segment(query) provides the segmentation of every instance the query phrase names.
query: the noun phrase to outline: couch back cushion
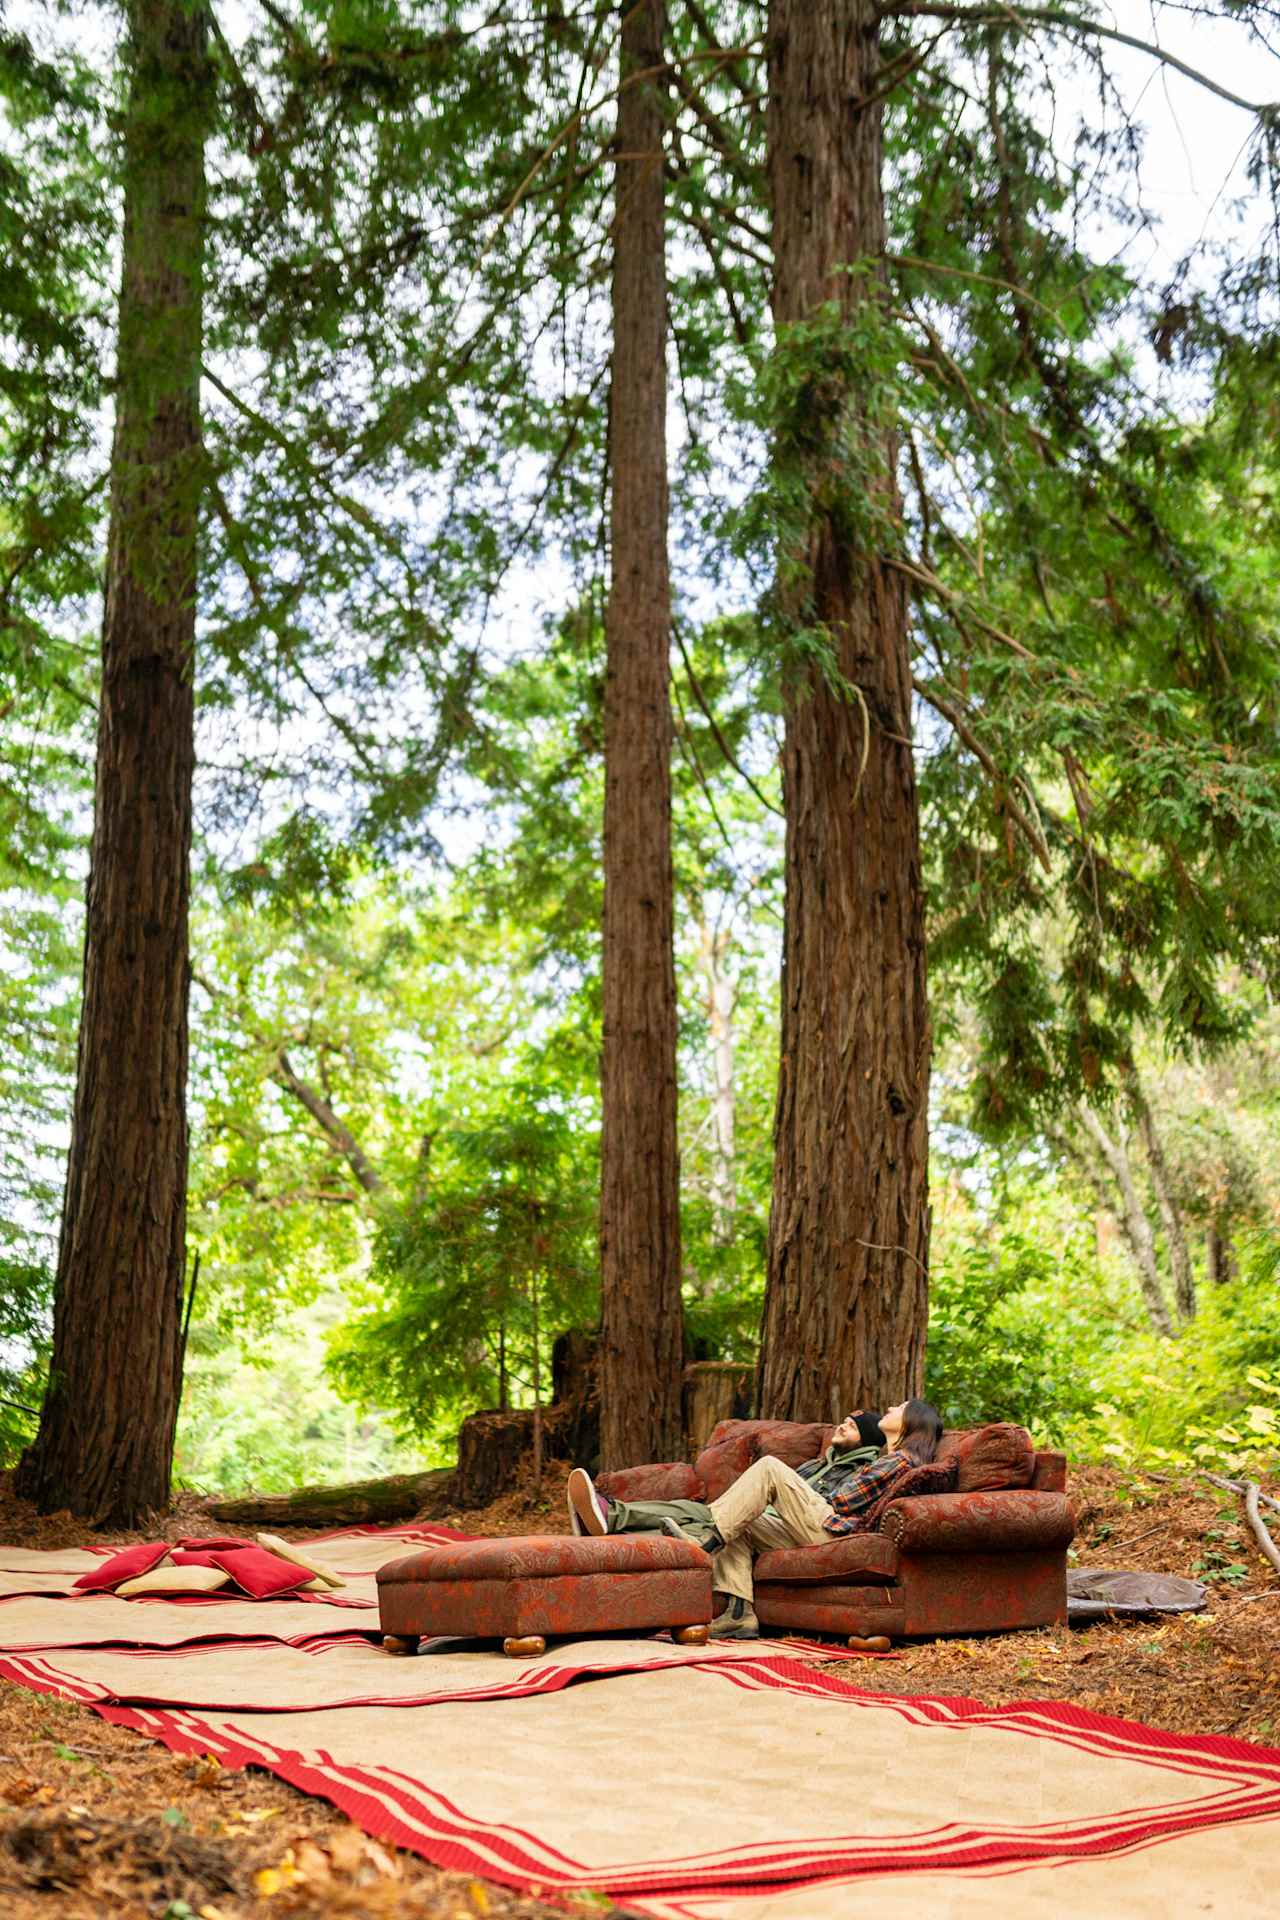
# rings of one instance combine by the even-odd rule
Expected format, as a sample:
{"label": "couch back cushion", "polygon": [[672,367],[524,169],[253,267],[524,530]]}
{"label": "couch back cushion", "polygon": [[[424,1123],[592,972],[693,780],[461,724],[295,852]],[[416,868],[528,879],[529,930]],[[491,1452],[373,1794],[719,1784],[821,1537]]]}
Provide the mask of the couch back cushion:
{"label": "couch back cushion", "polygon": [[1036,1455],[1029,1433],[1023,1428],[1010,1423],[996,1423],[977,1429],[945,1432],[937,1450],[939,1460],[955,1459],[957,1463],[957,1491],[961,1493],[1024,1488],[1030,1485],[1035,1471]]}
{"label": "couch back cushion", "polygon": [[773,1421],[756,1423],[754,1459],[767,1456],[778,1458],[796,1469],[824,1452],[835,1427],[828,1423],[808,1423]]}
{"label": "couch back cushion", "polygon": [[[756,1420],[724,1420],[718,1424],[695,1464],[707,1500],[717,1499],[747,1467],[763,1455],[777,1457],[796,1468],[823,1452],[835,1428],[830,1424]],[[1037,1456],[1027,1430],[1011,1423],[995,1423],[976,1429],[947,1431],[937,1451],[939,1460],[956,1462],[956,1491],[970,1492],[1026,1488],[1035,1477]]]}
{"label": "couch back cushion", "polygon": [[796,1468],[822,1453],[834,1429],[831,1424],[759,1420],[725,1420],[717,1424],[695,1465],[706,1490],[704,1496],[708,1501],[718,1498],[749,1465],[762,1456],[775,1457]]}
{"label": "couch back cushion", "polygon": [[755,1456],[753,1450],[754,1434],[740,1429],[752,1427],[755,1423],[743,1422],[722,1422],[713,1432],[709,1444],[697,1457],[695,1469],[703,1488],[702,1497],[709,1502],[719,1498],[751,1463]]}

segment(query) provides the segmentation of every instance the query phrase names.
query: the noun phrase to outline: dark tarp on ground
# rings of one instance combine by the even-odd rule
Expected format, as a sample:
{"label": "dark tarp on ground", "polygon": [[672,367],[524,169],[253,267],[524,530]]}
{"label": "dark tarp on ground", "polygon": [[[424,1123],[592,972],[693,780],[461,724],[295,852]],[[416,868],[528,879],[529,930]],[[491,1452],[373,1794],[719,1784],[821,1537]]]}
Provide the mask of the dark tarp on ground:
{"label": "dark tarp on ground", "polygon": [[1110,1616],[1144,1617],[1198,1611],[1207,1604],[1207,1588],[1203,1583],[1171,1575],[1131,1570],[1076,1569],[1067,1571],[1068,1619],[1072,1624]]}

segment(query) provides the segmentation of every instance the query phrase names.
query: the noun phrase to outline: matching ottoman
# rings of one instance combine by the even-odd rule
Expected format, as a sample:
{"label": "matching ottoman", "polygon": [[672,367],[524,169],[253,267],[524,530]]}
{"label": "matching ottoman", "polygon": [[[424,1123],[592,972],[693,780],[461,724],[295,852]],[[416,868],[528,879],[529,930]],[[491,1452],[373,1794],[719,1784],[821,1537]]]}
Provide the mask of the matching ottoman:
{"label": "matching ottoman", "polygon": [[711,1560],[694,1543],[651,1533],[598,1538],[553,1535],[482,1539],[427,1548],[389,1563],[377,1572],[381,1627],[388,1652],[415,1653],[421,1636],[499,1637],[508,1656],[544,1653],[547,1637],[670,1629],[681,1644],[702,1644],[712,1615]]}

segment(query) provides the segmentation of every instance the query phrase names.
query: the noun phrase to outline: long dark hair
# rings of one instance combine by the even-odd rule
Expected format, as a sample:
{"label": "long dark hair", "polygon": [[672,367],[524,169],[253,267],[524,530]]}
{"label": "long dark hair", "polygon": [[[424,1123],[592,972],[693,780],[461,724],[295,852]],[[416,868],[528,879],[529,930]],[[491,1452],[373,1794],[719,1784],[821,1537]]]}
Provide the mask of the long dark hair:
{"label": "long dark hair", "polygon": [[906,1452],[917,1464],[924,1465],[934,1460],[943,1430],[943,1424],[937,1409],[925,1399],[913,1398],[905,1402],[902,1431],[896,1443],[895,1451]]}

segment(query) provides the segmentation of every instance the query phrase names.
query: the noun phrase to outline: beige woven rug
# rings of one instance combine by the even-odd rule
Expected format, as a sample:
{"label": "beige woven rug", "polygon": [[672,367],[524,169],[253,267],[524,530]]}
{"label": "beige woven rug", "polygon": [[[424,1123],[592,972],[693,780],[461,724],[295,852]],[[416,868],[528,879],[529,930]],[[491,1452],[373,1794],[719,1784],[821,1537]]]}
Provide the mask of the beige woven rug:
{"label": "beige woven rug", "polygon": [[655,1920],[998,1920],[1198,1920],[1260,1920],[1278,1910],[1277,1877],[1280,1872],[1280,1826],[1272,1819],[1204,1829],[1155,1844],[1145,1842],[1091,1861],[1071,1858],[990,1869],[871,1873],[757,1895],[642,1897],[631,1904]]}
{"label": "beige woven rug", "polygon": [[[770,1885],[808,1888],[784,1913],[790,1920],[871,1910],[850,1876],[944,1874],[1092,1860],[1144,1844],[1157,1864],[1165,1844],[1229,1832],[1237,1822],[1258,1822],[1273,1852],[1280,1837],[1280,1753],[1227,1740],[1176,1738],[1051,1702],[1004,1709],[866,1694],[813,1666],[769,1652],[752,1659],[697,1661],[517,1698],[287,1712],[101,1705],[103,1716],[149,1733],[180,1750],[213,1753],[226,1765],[256,1763],[335,1803],[366,1829],[449,1867],[543,1890],[605,1889],[618,1902],[661,1897],[681,1915],[695,1893],[720,1900],[688,1911],[699,1920],[749,1920],[758,1909],[731,1903]],[[1224,1885],[1243,1895],[1253,1876],[1246,1853],[1211,1841],[1218,1858],[1237,1861]]]}

